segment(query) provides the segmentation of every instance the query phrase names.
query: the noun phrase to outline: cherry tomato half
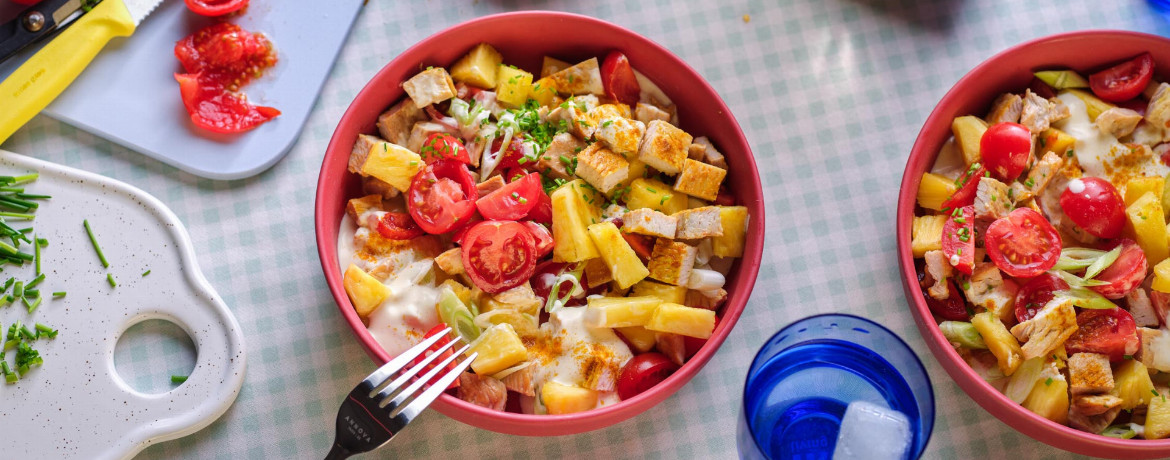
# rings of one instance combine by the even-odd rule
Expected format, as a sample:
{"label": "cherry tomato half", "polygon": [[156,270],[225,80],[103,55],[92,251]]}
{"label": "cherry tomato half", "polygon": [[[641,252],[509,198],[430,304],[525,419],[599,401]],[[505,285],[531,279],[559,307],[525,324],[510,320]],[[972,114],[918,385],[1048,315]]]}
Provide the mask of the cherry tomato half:
{"label": "cherry tomato half", "polygon": [[1055,292],[1069,289],[1069,285],[1062,279],[1050,273],[1043,273],[1034,278],[1022,287],[1017,293],[1015,300],[1015,315],[1019,323],[1032,318],[1050,301],[1054,298]]}
{"label": "cherry tomato half", "polygon": [[436,234],[444,233],[455,229],[462,223],[466,223],[475,211],[475,201],[478,196],[475,182],[465,165],[456,161],[442,160],[425,166],[414,178],[407,193],[406,200],[408,210],[416,223],[427,233]]}
{"label": "cherry tomato half", "polygon": [[985,246],[988,255],[998,268],[1011,276],[1019,278],[1032,278],[1052,268],[1059,259],[1062,245],[1060,236],[1049,222],[1039,213],[1029,208],[1019,208],[1012,211],[1008,216],[998,219],[991,224],[985,234]]}
{"label": "cherry tomato half", "polygon": [[956,269],[968,275],[973,273],[975,244],[974,223],[974,205],[961,207],[949,215],[943,227],[942,240],[942,249],[944,254]]}
{"label": "cherry tomato half", "polygon": [[606,95],[632,107],[639,101],[641,92],[639,83],[627,57],[619,51],[611,51],[604,59],[600,70],[603,84]]}
{"label": "cherry tomato half", "polygon": [[1140,340],[1136,334],[1137,330],[1135,321],[1129,312],[1120,308],[1085,310],[1077,315],[1078,329],[1065,341],[1064,345],[1068,354],[1084,352],[1099,353],[1108,355],[1111,361],[1120,361],[1127,355],[1135,354],[1140,346]]}
{"label": "cherry tomato half", "polygon": [[630,233],[622,232],[623,239],[629,244],[639,258],[645,261],[651,257],[653,248],[656,241],[654,237]]}
{"label": "cherry tomato half", "polygon": [[1113,263],[1094,278],[1110,284],[1089,287],[1109,299],[1119,299],[1140,285],[1144,281],[1148,267],[1148,262],[1144,252],[1136,242],[1125,237],[1114,242],[1109,250],[1121,245],[1122,249],[1118,257]]}
{"label": "cherry tomato half", "polygon": [[479,288],[488,293],[497,293],[515,287],[529,280],[534,273],[537,259],[536,241],[531,232],[520,223],[508,221],[483,221],[469,229],[463,240],[462,254],[464,267],[469,277]]}
{"label": "cherry tomato half", "polygon": [[1093,74],[1089,78],[1090,88],[1095,95],[1107,101],[1114,102],[1121,102],[1134,98],[1146,88],[1152,78],[1154,70],[1154,62],[1149,52],[1140,55],[1131,60]]}
{"label": "cherry tomato half", "polygon": [[272,107],[251,105],[243,95],[226,92],[216,83],[208,84],[197,74],[174,74],[175,79],[179,82],[182,101],[193,123],[200,128],[219,133],[237,133],[249,130],[280,115],[280,111]]}
{"label": "cherry tomato half", "polygon": [[264,69],[276,64],[277,59],[275,50],[272,44],[264,35],[251,33],[232,23],[218,23],[201,29],[177,42],[174,48],[175,55],[187,74],[200,74],[204,82],[214,82],[231,91],[237,90],[254,78]]}
{"label": "cherry tomato half", "polygon": [[949,280],[947,282],[949,295],[947,299],[939,300],[933,298],[923,290],[923,294],[930,310],[936,316],[945,320],[958,321],[966,321],[970,319],[965,300],[953,281]]}
{"label": "cherry tomato half", "polygon": [[1031,134],[1028,128],[1020,124],[1005,122],[991,126],[982,136],[980,144],[980,150],[984,167],[996,178],[1006,183],[1010,183],[1019,177],[1025,168],[1031,151]]}
{"label": "cherry tomato half", "polygon": [[[451,338],[449,335],[440,339],[433,345],[426,350],[423,355],[417,358],[411,362],[411,367],[416,366],[423,361],[424,358],[431,355],[436,350],[451,342]],[[441,362],[453,354],[452,350],[448,349],[432,362],[426,365],[419,375],[422,375],[435,367],[437,363]],[[430,338],[440,333],[449,326],[440,322],[426,333],[423,339]],[[457,378],[447,389],[460,387],[460,382]],[[436,375],[432,383],[442,377],[442,374]]]}
{"label": "cherry tomato half", "polygon": [[240,10],[248,5],[249,0],[185,0],[186,5],[191,11],[204,16],[220,16]]}
{"label": "cherry tomato half", "polygon": [[376,227],[378,233],[385,238],[397,240],[406,240],[421,236],[424,232],[414,221],[409,214],[397,212],[387,212],[379,218]]}
{"label": "cherry tomato half", "polygon": [[632,398],[663,381],[677,370],[679,366],[671,361],[663,354],[656,352],[650,352],[636,355],[626,363],[621,370],[617,384],[617,392],[620,399],[625,400]]}
{"label": "cherry tomato half", "polygon": [[552,208],[551,199],[548,195],[542,188],[537,198],[537,204],[532,209],[526,217],[526,218],[539,223],[547,225],[551,227],[552,223]]}
{"label": "cherry tomato half", "polygon": [[523,218],[540,202],[539,197],[543,192],[539,173],[530,173],[519,179],[506,184],[476,201],[476,207],[484,218],[490,220],[517,220]]}
{"label": "cherry tomato half", "polygon": [[425,162],[429,164],[441,160],[453,160],[465,164],[470,164],[471,162],[468,151],[460,141],[452,135],[445,133],[432,133],[424,142],[419,152]]}
{"label": "cherry tomato half", "polygon": [[986,174],[986,170],[981,164],[975,164],[970,168],[956,181],[957,189],[949,198],[942,203],[942,209],[947,211],[971,205],[973,204],[976,197],[978,182]]}
{"label": "cherry tomato half", "polygon": [[550,230],[546,227],[540,224],[530,221],[521,222],[532,234],[534,238],[538,258],[548,255],[553,250],[554,241]]}
{"label": "cherry tomato half", "polygon": [[[556,278],[566,271],[571,269],[570,265],[560,262],[545,261],[541,263],[535,268],[533,276],[531,278],[531,286],[535,294],[544,301],[547,301]],[[558,289],[558,297],[564,297],[574,285],[569,281],[562,281]],[[566,302],[566,306],[576,306],[585,305],[586,302],[584,294],[578,298],[571,298]],[[585,285],[584,279],[581,284]]]}
{"label": "cherry tomato half", "polygon": [[[703,339],[687,336],[683,336],[683,339],[685,351],[685,357],[688,359],[692,357],[706,344],[709,339]],[[715,330],[718,330],[719,324],[721,320],[720,316],[715,316]]]}
{"label": "cherry tomato half", "polygon": [[1109,181],[1096,177],[1083,177],[1069,181],[1068,186],[1061,194],[1060,205],[1066,215],[1076,224],[1090,234],[1102,238],[1115,238],[1121,235],[1125,221],[1125,205],[1118,191]]}

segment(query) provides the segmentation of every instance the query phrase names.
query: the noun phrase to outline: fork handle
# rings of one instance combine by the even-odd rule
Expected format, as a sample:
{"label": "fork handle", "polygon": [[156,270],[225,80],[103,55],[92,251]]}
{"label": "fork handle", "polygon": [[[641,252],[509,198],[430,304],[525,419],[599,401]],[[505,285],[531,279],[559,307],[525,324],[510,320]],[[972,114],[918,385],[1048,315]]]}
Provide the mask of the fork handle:
{"label": "fork handle", "polygon": [[345,448],[339,444],[335,443],[334,444],[330,451],[325,458],[325,460],[343,460],[348,458],[352,456],[353,454]]}

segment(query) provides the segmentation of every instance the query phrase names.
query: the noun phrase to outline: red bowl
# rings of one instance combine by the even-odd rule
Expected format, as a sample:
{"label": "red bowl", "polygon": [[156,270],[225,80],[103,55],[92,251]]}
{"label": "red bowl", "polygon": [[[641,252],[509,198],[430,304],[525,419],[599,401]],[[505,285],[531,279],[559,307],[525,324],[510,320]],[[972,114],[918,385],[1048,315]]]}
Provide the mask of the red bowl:
{"label": "red bowl", "polygon": [[927,119],[913,147],[903,176],[898,202],[896,229],[900,268],[906,295],[919,329],[932,352],[958,385],[986,410],[1016,430],[1052,446],[1085,455],[1115,458],[1153,458],[1170,456],[1170,440],[1124,440],[1083,432],[1048,420],[1016,404],[980,378],[960,357],[943,336],[924,299],[918,284],[910,237],[912,218],[915,211],[917,190],[923,173],[929,170],[943,144],[951,135],[951,121],[957,116],[986,113],[996,96],[1007,91],[1020,91],[1029,85],[1034,70],[1069,68],[1084,72],[1127,59],[1147,51],[1151,53],[1163,76],[1170,74],[1170,40],[1159,36],[1123,31],[1083,31],[1048,36],[1012,47],[983,62],[968,73],[947,93]]}
{"label": "red bowl", "polygon": [[629,30],[598,19],[559,12],[532,11],[492,15],[456,25],[427,38],[407,50],[381,69],[357,96],[343,116],[326,150],[318,183],[315,220],[318,250],[328,284],[342,315],[370,356],[380,364],[391,358],[367,331],[344,291],[335,248],[346,199],[359,195],[359,179],[346,171],[347,159],[359,133],[374,134],[376,117],[405,94],[399,84],[427,65],[448,66],[479,42],[489,42],[503,54],[506,62],[531,70],[538,70],[545,54],[569,60],[602,57],[613,48],[625,52],[633,66],[655,82],[679,108],[681,128],[697,135],[707,135],[726,156],[731,169],[725,182],[751,215],[744,254],[728,278],[728,297],[720,325],[704,347],[677,372],[653,388],[629,400],[587,412],[564,415],[529,415],[492,411],[443,394],[432,406],[443,414],[481,428],[508,434],[546,436],[571,434],[603,428],[637,415],[667,398],[696,375],[728,335],[747,303],[759,270],[764,239],[764,209],[759,175],[748,142],[726,105],[697,72],[665,48]]}

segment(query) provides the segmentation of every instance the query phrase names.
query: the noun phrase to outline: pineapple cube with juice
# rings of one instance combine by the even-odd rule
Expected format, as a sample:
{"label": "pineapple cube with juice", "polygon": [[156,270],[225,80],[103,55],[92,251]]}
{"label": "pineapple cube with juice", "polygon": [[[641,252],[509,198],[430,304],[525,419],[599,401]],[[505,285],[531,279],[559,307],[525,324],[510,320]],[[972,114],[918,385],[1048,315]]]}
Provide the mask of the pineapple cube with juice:
{"label": "pineapple cube with juice", "polygon": [[[577,193],[580,188],[576,183],[581,181],[574,181],[561,186],[550,195],[553,215],[552,230],[554,244],[553,255],[555,260],[561,262],[579,262],[600,256],[597,247],[588,233],[587,227],[595,220],[594,208],[598,207],[586,202],[582,193]],[[601,211],[596,210],[598,216]]]}
{"label": "pineapple cube with juice", "polygon": [[362,317],[366,317],[384,301],[390,295],[390,289],[380,281],[352,263],[344,273],[343,284],[356,312]]}
{"label": "pineapple cube with juice", "polygon": [[644,326],[648,322],[658,306],[663,302],[659,298],[649,296],[642,297],[601,297],[588,300],[585,315],[585,323],[591,327],[605,327],[616,328],[636,326]]}
{"label": "pineapple cube with juice", "polygon": [[647,279],[637,283],[632,288],[630,296],[652,296],[657,298],[666,303],[685,304],[687,289],[685,286],[676,286]]}
{"label": "pineapple cube with juice", "polygon": [[689,307],[683,305],[670,303],[660,303],[649,320],[645,325],[646,329],[659,332],[667,332],[689,337],[704,339],[709,338],[713,332],[715,325],[715,312],[711,310]]}
{"label": "pineapple cube with juice", "polygon": [[668,215],[687,209],[688,199],[687,195],[675,191],[669,186],[654,179],[635,178],[630,184],[625,196],[627,207],[631,210],[646,208],[652,209]]}
{"label": "pineapple cube with juice", "polygon": [[942,203],[952,196],[957,188],[954,181],[938,174],[928,173],[924,173],[920,182],[917,194],[917,201],[920,206],[927,209],[936,210],[941,210]]}
{"label": "pineapple cube with juice", "polygon": [[1021,348],[1018,341],[1008,330],[996,315],[992,311],[975,314],[971,322],[982,337],[989,350],[997,359],[999,369],[1006,376],[1011,376],[1017,369],[1023,361]]}
{"label": "pineapple cube with juice", "polygon": [[480,43],[452,66],[450,74],[454,80],[466,83],[470,85],[485,89],[495,88],[497,84],[498,67],[503,61],[502,55],[488,43]]}
{"label": "pineapple cube with juice", "polygon": [[594,408],[598,404],[599,394],[595,391],[575,386],[565,385],[552,381],[548,381],[542,387],[540,393],[541,401],[550,415],[566,414],[586,411]]}
{"label": "pineapple cube with juice", "polygon": [[713,254],[718,257],[742,257],[745,243],[748,217],[747,207],[742,206],[720,206],[719,211],[724,235],[711,238]]}
{"label": "pineapple cube with juice", "polygon": [[493,325],[483,332],[475,344],[469,349],[468,353],[480,353],[470,366],[476,374],[483,376],[489,376],[522,362],[528,359],[527,349],[511,324],[505,323]]}
{"label": "pineapple cube with juice", "polygon": [[533,75],[530,73],[512,66],[499,63],[496,84],[497,100],[507,106],[512,107],[518,107],[524,105],[528,98],[532,87]]}
{"label": "pineapple cube with juice", "polygon": [[1155,265],[1166,259],[1170,251],[1168,247],[1167,230],[1160,195],[1156,195],[1152,192],[1146,192],[1126,208],[1125,212],[1127,219],[1123,234],[1128,237],[1134,239],[1142,249],[1145,254],[1149,264]]}
{"label": "pineapple cube with juice", "polygon": [[1131,359],[1123,361],[1115,367],[1113,372],[1114,380],[1114,388],[1109,393],[1122,399],[1120,407],[1124,410],[1131,410],[1139,406],[1149,404],[1153,396],[1154,385],[1149,375],[1147,367],[1139,361]]}
{"label": "pineapple cube with juice", "polygon": [[591,225],[586,229],[598,250],[602,259],[606,263],[613,278],[618,284],[620,288],[625,289],[646,278],[649,274],[648,270],[628,243],[614,223],[606,221]]}

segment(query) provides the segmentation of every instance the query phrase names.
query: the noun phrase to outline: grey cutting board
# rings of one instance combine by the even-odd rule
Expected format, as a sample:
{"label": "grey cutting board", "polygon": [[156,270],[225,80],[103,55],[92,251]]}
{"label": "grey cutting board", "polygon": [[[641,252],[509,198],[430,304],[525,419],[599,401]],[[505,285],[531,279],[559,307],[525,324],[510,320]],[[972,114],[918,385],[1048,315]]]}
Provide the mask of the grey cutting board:
{"label": "grey cutting board", "polygon": [[[245,13],[229,20],[247,30],[266,34],[276,46],[279,62],[262,77],[243,89],[254,104],[272,106],[282,111],[281,116],[246,133],[231,135],[212,134],[195,127],[184,110],[173,74],[182,70],[173,54],[174,42],[216,21],[188,11],[182,0],[166,0],[146,18],[132,37],[114,39],[67,90],[45,110],[48,115],[199,176],[223,180],[244,178],[260,173],[279,161],[295,144],[364,0],[252,0]],[[32,52],[28,51],[0,67],[0,75],[5,76]]]}

